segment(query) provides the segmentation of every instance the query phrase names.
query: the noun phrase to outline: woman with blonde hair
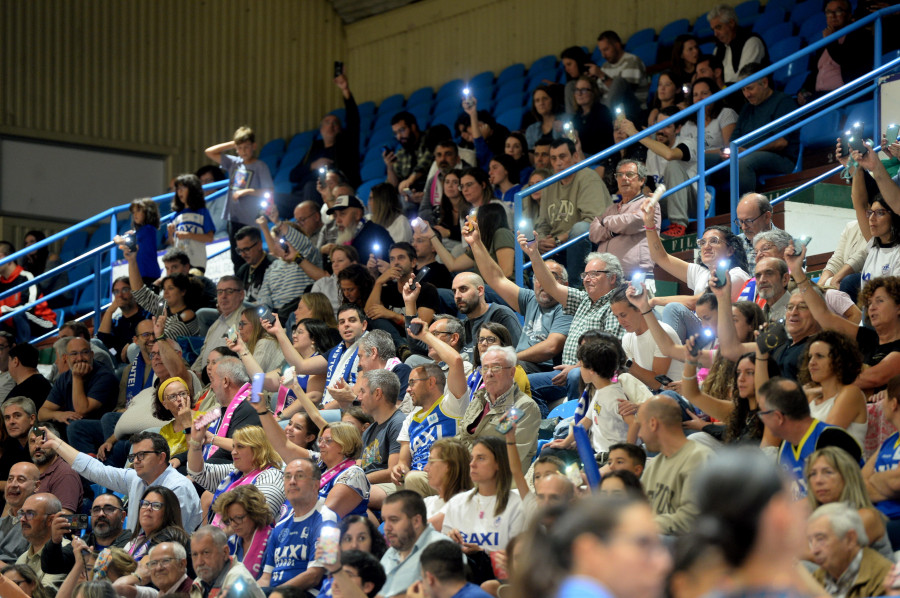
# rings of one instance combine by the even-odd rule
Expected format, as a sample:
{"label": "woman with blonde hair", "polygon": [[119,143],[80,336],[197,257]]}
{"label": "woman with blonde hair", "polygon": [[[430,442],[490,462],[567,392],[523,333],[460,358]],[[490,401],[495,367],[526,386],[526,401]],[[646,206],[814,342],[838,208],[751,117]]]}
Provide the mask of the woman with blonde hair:
{"label": "woman with blonde hair", "polygon": [[[198,430],[192,425],[187,464],[188,476],[206,490],[213,494],[211,504],[223,493],[243,485],[251,484],[257,487],[265,497],[273,520],[277,518],[285,501],[284,487],[281,470],[282,460],[269,441],[263,428],[259,426],[247,426],[236,430],[233,436],[232,463],[214,464],[204,463],[203,446],[208,443],[212,435],[205,428]],[[210,510],[208,516],[209,522],[222,528],[221,516]]]}
{"label": "woman with blonde hair", "polygon": [[213,505],[213,509],[221,518],[222,523],[230,528],[231,532],[228,542],[231,555],[248,569],[255,579],[259,579],[263,571],[264,557],[268,541],[273,525],[273,519],[263,494],[255,485],[241,485],[220,495]]}
{"label": "woman with blonde hair", "polygon": [[370,216],[370,220],[386,229],[394,242],[412,242],[412,229],[409,221],[403,213],[403,207],[400,201],[397,188],[389,183],[380,183],[372,188],[367,199]]}
{"label": "woman with blonde hair", "polygon": [[277,341],[262,326],[259,315],[262,308],[248,307],[243,310],[238,325],[238,336],[246,348],[263,370],[268,371],[280,368],[285,362]]}

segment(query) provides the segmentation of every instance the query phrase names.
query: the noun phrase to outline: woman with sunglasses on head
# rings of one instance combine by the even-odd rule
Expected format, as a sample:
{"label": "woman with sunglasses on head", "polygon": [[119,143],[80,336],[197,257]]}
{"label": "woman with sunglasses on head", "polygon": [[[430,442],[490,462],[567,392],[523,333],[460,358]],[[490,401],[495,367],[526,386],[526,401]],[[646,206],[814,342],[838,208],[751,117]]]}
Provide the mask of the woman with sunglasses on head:
{"label": "woman with sunglasses on head", "polygon": [[[139,518],[131,539],[124,548],[138,563],[148,554],[150,549],[162,542],[177,542],[183,545],[188,552],[190,551],[190,541],[189,534],[183,529],[181,508],[177,496],[169,488],[162,486],[151,486],[146,489],[140,499]],[[141,578],[147,577],[141,574]]]}

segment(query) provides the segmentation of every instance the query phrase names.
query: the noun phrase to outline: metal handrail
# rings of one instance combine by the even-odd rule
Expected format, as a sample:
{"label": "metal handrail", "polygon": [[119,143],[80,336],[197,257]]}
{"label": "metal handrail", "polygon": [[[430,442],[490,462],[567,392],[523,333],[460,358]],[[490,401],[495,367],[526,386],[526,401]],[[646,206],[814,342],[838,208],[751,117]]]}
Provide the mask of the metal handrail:
{"label": "metal handrail", "polygon": [[[900,5],[884,8],[852,23],[846,27],[780,60],[749,77],[743,79],[666,119],[639,132],[634,136],[613,145],[598,153],[515,194],[514,213],[514,229],[522,225],[522,202],[524,198],[572,175],[582,169],[595,164],[613,154],[632,145],[664,128],[682,121],[688,116],[705,111],[706,107],[756,81],[773,73],[798,59],[813,53],[839,39],[848,33],[874,23],[875,29],[873,49],[874,55],[873,66],[880,73],[895,67],[900,59],[893,60],[882,70],[881,59],[882,17],[900,11]],[[699,189],[705,189],[707,175],[729,167],[731,172],[732,196],[732,213],[736,204],[738,156],[733,146],[729,159],[707,170],[705,152],[705,119],[697,117],[697,142],[698,174],[679,185],[667,190],[661,197],[665,198],[690,184],[697,183]],[[524,263],[521,247],[514,245],[516,282],[522,287]],[[697,201],[697,220],[698,236],[703,234],[705,227],[705,202]],[[830,94],[841,95],[852,88],[845,86]],[[878,123],[878,104],[876,99],[874,110],[876,114],[873,122]],[[562,245],[545,254],[551,255],[561,250]],[[576,241],[587,237],[586,233],[569,241]],[[766,143],[762,143],[752,149],[757,149]],[[745,150],[743,156],[750,152]],[[824,102],[815,105],[820,107]],[[780,132],[778,138],[785,133]]]}

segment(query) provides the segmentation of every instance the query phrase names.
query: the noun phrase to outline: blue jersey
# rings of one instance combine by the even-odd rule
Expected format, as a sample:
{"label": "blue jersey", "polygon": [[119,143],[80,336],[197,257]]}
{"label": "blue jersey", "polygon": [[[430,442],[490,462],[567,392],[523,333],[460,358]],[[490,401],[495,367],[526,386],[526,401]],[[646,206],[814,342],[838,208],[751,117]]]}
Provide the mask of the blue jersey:
{"label": "blue jersey", "polygon": [[429,458],[431,447],[436,440],[446,437],[455,437],[457,430],[457,419],[445,413],[442,408],[443,396],[426,412],[418,411],[411,414],[408,430],[409,443],[412,461],[411,470],[423,470]]}
{"label": "blue jersey", "polygon": [[861,461],[862,451],[855,439],[841,428],[813,419],[810,426],[796,447],[787,441],[783,441],[778,453],[778,460],[782,467],[792,477],[792,495],[795,500],[806,497],[808,491],[804,474],[804,470],[807,458],[818,449],[827,446],[836,446],[845,450],[857,461]]}
{"label": "blue jersey", "polygon": [[[875,472],[881,472],[893,470],[900,466],[900,432],[896,432],[882,443],[877,454],[874,468]],[[900,519],[900,501],[890,500],[876,502],[874,506],[886,516],[890,519]]]}
{"label": "blue jersey", "polygon": [[319,566],[314,562],[315,546],[323,527],[337,525],[331,515],[326,519],[315,509],[300,517],[291,517],[281,521],[271,533],[265,556],[264,572],[271,575],[271,587],[278,586],[305,572],[310,565]]}

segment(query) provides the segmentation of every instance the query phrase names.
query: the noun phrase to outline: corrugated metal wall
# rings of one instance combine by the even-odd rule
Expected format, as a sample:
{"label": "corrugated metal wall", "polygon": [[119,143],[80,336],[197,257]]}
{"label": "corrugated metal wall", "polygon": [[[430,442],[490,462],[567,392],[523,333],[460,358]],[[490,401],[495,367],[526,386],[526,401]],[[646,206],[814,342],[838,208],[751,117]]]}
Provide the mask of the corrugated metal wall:
{"label": "corrugated metal wall", "polygon": [[517,61],[527,64],[544,55],[554,54],[571,45],[584,45],[594,50],[597,35],[603,30],[614,29],[625,39],[640,28],[653,27],[658,31],[672,20],[687,18],[693,20],[719,2],[714,0],[556,0],[428,0],[346,26],[349,63],[356,68],[355,88],[362,97],[379,100],[398,92],[406,94],[427,84],[435,87],[456,77],[467,78],[485,70],[499,71],[504,67]]}
{"label": "corrugated metal wall", "polygon": [[339,104],[339,93],[331,82],[332,61],[343,54],[343,25],[326,0],[239,0],[217,1],[181,0],[92,0],[88,1],[4,0],[0,9],[0,48],[0,132],[168,155],[171,175],[194,170],[207,161],[202,152],[208,145],[229,139],[237,126],[250,123],[262,142],[316,126],[322,114]]}

